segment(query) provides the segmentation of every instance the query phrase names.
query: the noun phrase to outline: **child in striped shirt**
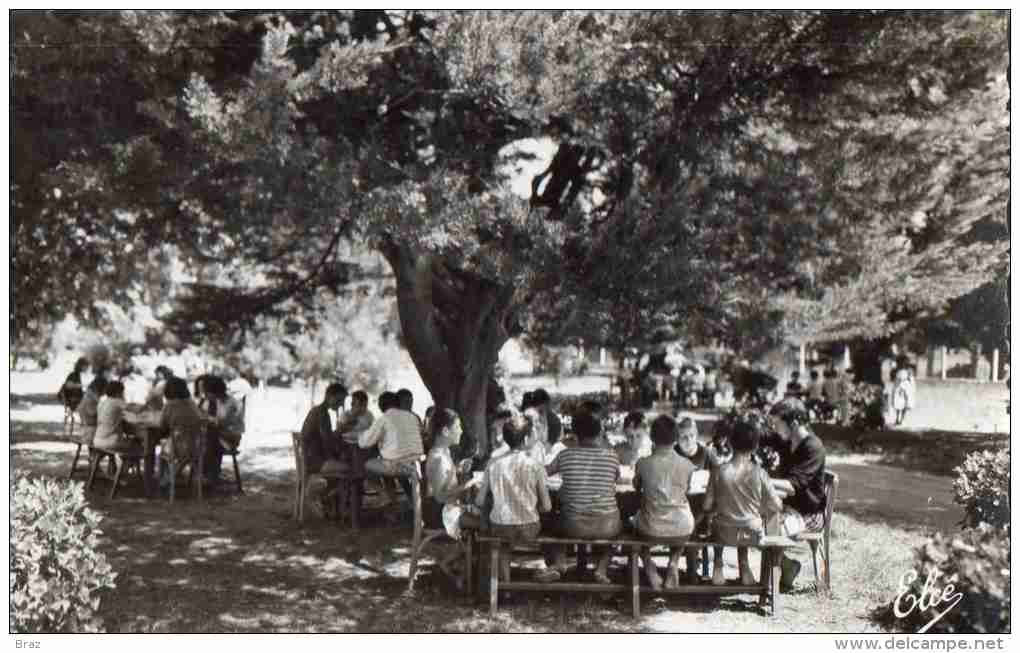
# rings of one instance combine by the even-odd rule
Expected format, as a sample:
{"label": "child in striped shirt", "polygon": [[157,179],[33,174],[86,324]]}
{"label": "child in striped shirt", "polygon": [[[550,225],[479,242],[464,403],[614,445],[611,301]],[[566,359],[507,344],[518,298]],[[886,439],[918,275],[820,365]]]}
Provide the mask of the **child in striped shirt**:
{"label": "child in striped shirt", "polygon": [[[561,474],[562,482],[559,497],[560,508],[558,529],[563,536],[572,538],[603,539],[615,537],[622,530],[622,522],[616,499],[616,488],[620,475],[620,463],[615,451],[599,447],[601,424],[596,417],[586,412],[581,412],[573,417],[573,426],[579,446],[563,450],[547,468],[548,475]],[[553,561],[551,566],[536,577],[542,582],[553,582],[562,577],[567,568],[565,548],[558,546],[550,549],[549,553]],[[597,583],[611,584],[607,574],[610,552],[608,546],[593,547],[593,552],[598,558],[594,578]]]}

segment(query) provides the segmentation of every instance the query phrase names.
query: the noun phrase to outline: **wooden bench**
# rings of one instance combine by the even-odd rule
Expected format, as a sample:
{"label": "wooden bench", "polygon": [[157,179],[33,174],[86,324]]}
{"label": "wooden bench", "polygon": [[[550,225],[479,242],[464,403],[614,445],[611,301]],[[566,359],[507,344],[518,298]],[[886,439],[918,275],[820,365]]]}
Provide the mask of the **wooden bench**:
{"label": "wooden bench", "polygon": [[[595,540],[541,536],[523,546],[546,545],[579,546],[582,552],[587,545],[607,545],[622,548],[628,557],[627,583],[601,584],[593,582],[557,582],[517,581],[501,582],[498,577],[502,539],[486,535],[476,535],[477,542],[490,545],[489,595],[490,614],[494,616],[498,610],[499,590],[527,592],[568,593],[622,593],[630,595],[633,617],[640,617],[640,597],[642,593],[658,595],[699,595],[718,596],[740,594],[757,594],[761,605],[771,604],[771,615],[776,616],[779,605],[779,566],[783,551],[799,544],[784,536],[766,536],[754,547],[762,551],[760,580],[754,585],[743,585],[738,582],[729,582],[725,585],[698,584],[682,585],[676,588],[656,590],[641,586],[638,563],[642,547],[652,546],[653,552],[661,547],[647,541],[624,536],[605,540]],[[724,546],[714,542],[690,541],[684,547],[699,549],[705,547]],[[583,552],[578,558],[579,568],[586,563]],[[521,546],[513,550],[523,550]]]}

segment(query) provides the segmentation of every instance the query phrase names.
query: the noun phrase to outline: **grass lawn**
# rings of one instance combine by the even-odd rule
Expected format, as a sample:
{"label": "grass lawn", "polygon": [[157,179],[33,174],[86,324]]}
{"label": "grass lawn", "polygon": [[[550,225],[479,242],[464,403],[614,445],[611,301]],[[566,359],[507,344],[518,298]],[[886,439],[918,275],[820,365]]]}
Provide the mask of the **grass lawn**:
{"label": "grass lawn", "polygon": [[[705,604],[678,599],[642,601],[643,617],[633,621],[625,599],[568,599],[567,621],[560,620],[558,599],[538,597],[509,604],[496,619],[488,617],[487,604],[466,604],[427,558],[412,596],[406,593],[411,527],[384,527],[378,515],[369,513],[359,534],[313,517],[300,526],[290,518],[294,466],[288,435],[293,417],[286,407],[264,406],[265,414],[243,440],[241,463],[246,495],[217,494],[198,506],[186,496],[172,507],[164,500],[145,500],[137,483],[126,486],[112,503],[105,498],[105,484],[88,499],[104,517],[102,547],[118,574],[117,589],[105,597],[100,611],[109,632],[747,632],[861,632],[879,630],[867,617],[872,607],[894,599],[900,576],[912,567],[913,550],[933,527],[946,528],[955,518],[931,519],[921,496],[873,485],[891,478],[912,486],[911,475],[896,467],[851,461],[852,446],[831,461],[843,479],[833,527],[833,596],[815,595],[808,548],[796,552],[805,566],[794,593],[783,597],[781,615],[773,620],[739,597]],[[74,447],[60,436],[60,408],[43,396],[12,395],[10,462],[13,468],[53,476],[66,475]],[[946,505],[950,479],[913,471],[922,494],[941,492],[935,503]],[[727,575],[736,575],[734,551],[726,550]],[[849,434],[830,434],[832,443],[857,441]],[[976,441],[957,438],[958,450],[970,448]],[[899,508],[889,499],[896,494],[909,504]],[[924,443],[908,439],[912,451]],[[955,438],[943,436],[947,450]]]}
{"label": "grass lawn", "polygon": [[[90,494],[91,505],[104,516],[102,546],[118,574],[117,589],[104,599],[101,612],[109,632],[544,632],[763,631],[806,632],[875,630],[866,615],[870,607],[894,597],[898,576],[909,567],[912,548],[923,540],[920,530],[865,522],[840,514],[834,519],[833,597],[816,597],[806,550],[798,553],[806,568],[794,594],[786,596],[779,619],[771,619],[737,598],[712,605],[644,600],[642,620],[632,620],[625,601],[570,602],[566,623],[560,621],[558,601],[535,598],[530,609],[524,602],[511,606],[496,619],[489,619],[485,605],[465,605],[428,559],[413,596],[406,594],[410,524],[387,528],[371,513],[359,534],[313,517],[300,526],[290,519],[291,473],[288,466],[291,454],[287,447],[259,447],[244,451],[245,496],[219,495],[198,506],[187,497],[171,506],[164,500],[145,500],[137,484],[129,485],[111,503],[101,491]],[[70,444],[33,437],[29,430],[20,430],[10,457],[13,467],[58,476],[68,468],[72,449]],[[734,561],[727,551],[728,574],[735,574]]]}

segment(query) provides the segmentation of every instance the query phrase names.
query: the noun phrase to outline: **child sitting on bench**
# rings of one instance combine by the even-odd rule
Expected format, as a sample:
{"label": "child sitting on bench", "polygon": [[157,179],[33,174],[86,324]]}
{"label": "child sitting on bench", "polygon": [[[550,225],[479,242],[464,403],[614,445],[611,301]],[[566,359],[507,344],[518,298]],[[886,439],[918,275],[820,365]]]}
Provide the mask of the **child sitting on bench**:
{"label": "child sitting on bench", "polygon": [[[678,424],[678,438],[675,450],[679,455],[692,463],[695,473],[691,485],[704,484],[706,478],[719,464],[718,458],[712,449],[699,441],[697,425],[691,418],[686,417]],[[704,509],[704,493],[689,496],[689,502],[695,521],[695,537],[708,537],[708,521]],[[697,567],[699,553],[697,549],[688,548],[686,552],[687,566],[687,583],[698,583],[700,578]]]}
{"label": "child sitting on bench", "polygon": [[553,508],[546,484],[546,473],[544,467],[524,450],[525,442],[531,432],[532,424],[525,416],[517,415],[505,422],[503,429],[503,439],[510,449],[509,453],[491,461],[486,468],[476,500],[477,505],[484,510],[487,505],[492,505],[489,514],[489,534],[505,540],[501,551],[499,576],[501,581],[509,581],[511,552],[514,545],[533,540],[538,536],[541,526],[539,512],[549,512]]}
{"label": "child sitting on bench", "polygon": [[[733,427],[730,439],[733,455],[730,461],[721,465],[713,473],[707,489],[704,507],[707,512],[714,513],[714,536],[722,544],[737,547],[740,584],[752,586],[756,583],[748,561],[748,545],[757,545],[764,533],[763,516],[778,513],[782,508],[781,500],[775,491],[768,475],[752,458],[752,453],[757,449],[760,437],[757,427],[745,421],[740,421]],[[715,547],[712,585],[724,585],[722,547]]]}
{"label": "child sitting on bench", "polygon": [[[609,539],[618,535],[623,527],[616,497],[616,485],[620,477],[619,460],[615,451],[600,447],[601,424],[598,418],[583,410],[573,417],[573,427],[579,446],[562,450],[546,470],[549,475],[561,473],[562,481],[559,497],[558,534],[568,538],[591,539]],[[565,546],[552,545],[547,552],[547,561],[553,564],[535,577],[541,582],[554,582],[561,578],[567,567]],[[612,584],[607,574],[611,551],[609,546],[592,546],[593,552],[599,557],[593,579],[600,584]]]}
{"label": "child sitting on bench", "polygon": [[[637,461],[634,482],[635,489],[641,498],[641,506],[637,519],[637,530],[642,538],[671,546],[665,588],[676,588],[679,583],[678,564],[684,545],[694,529],[694,520],[687,498],[687,494],[695,467],[689,460],[679,455],[673,448],[677,440],[677,424],[669,415],[660,415],[652,424],[651,437],[654,447],[652,454]],[[651,554],[650,547],[641,547],[645,573],[651,587],[656,590],[663,588],[663,583]]]}

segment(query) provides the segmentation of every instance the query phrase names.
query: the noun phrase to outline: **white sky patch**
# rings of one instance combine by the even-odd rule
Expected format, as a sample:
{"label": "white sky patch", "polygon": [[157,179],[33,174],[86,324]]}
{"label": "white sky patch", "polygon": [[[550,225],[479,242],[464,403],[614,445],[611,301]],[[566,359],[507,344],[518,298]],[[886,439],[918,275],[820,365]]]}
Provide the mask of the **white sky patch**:
{"label": "white sky patch", "polygon": [[[515,141],[505,146],[500,150],[499,155],[505,162],[499,166],[498,172],[509,179],[512,193],[523,199],[530,199],[532,179],[546,169],[550,164],[558,146],[551,138],[544,137],[540,139],[529,138]],[[534,159],[517,158],[523,155],[532,155]]]}

